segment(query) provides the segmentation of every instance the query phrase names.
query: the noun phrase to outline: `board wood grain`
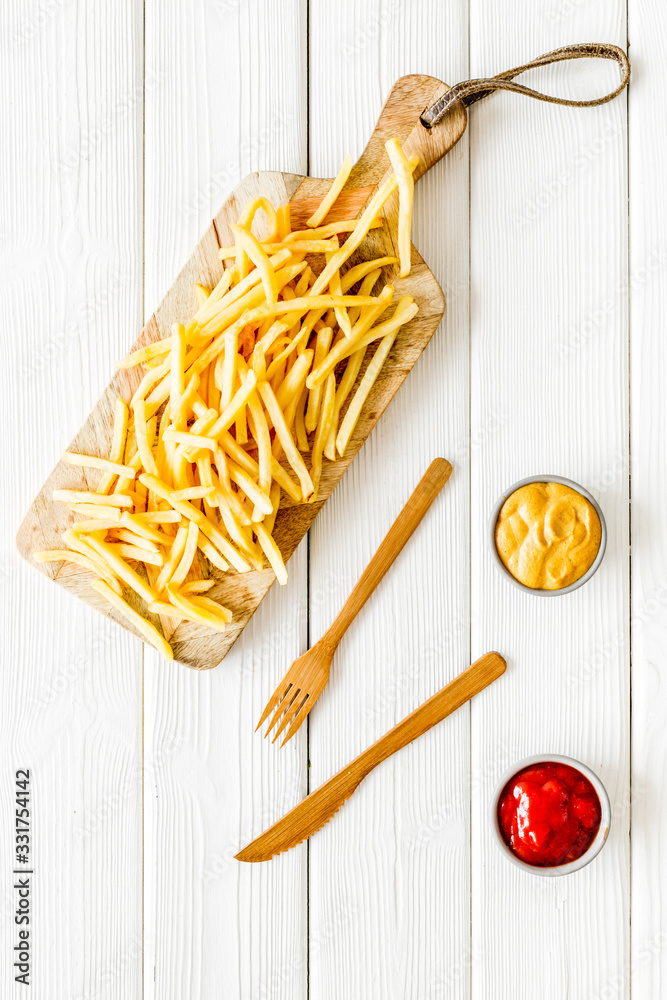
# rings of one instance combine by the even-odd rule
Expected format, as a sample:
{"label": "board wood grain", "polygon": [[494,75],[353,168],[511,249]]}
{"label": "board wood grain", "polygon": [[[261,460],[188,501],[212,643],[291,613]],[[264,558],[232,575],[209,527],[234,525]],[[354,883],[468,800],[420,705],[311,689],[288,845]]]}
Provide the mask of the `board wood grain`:
{"label": "board wood grain", "polygon": [[[297,504],[284,497],[274,527],[274,539],[287,561],[422,352],[443,316],[444,298],[433,275],[413,247],[411,274],[403,279],[390,272],[396,295],[411,294],[420,309],[416,317],[402,328],[366,400],[343,459],[325,463],[317,501]],[[249,176],[236,186],[130,350],[169,336],[173,322],[185,322],[197,309],[195,283],[213,287],[223,274],[217,250],[234,242],[230,228],[247,202],[263,194],[276,206],[323,196],[330,181],[281,172],[262,172]],[[355,213],[360,210],[368,194],[390,171],[380,153],[387,139],[396,136],[409,154],[418,153],[421,162],[414,175],[419,177],[458,141],[466,126],[466,111],[459,105],[437,129],[425,130],[418,121],[420,112],[446,90],[446,86],[432,77],[412,75],[397,81],[387,99],[375,129],[348,182],[352,191],[362,189]],[[189,622],[180,623],[170,638],[176,660],[200,669],[212,668],[225,656],[275,579],[273,571],[221,574],[211,568],[218,582],[209,595],[233,611],[232,623],[223,634]],[[58,539],[77,516],[51,498],[55,488],[86,488],[85,470],[77,476],[66,463],[60,462],[48,479],[21,526],[16,540],[20,551],[28,559],[39,549],[60,547]],[[69,448],[85,454],[108,455],[115,395],[129,401],[144,373],[143,365],[131,370],[119,370]],[[89,586],[90,574],[61,564],[45,563],[35,565],[57,582],[132,631],[128,622]],[[396,192],[383,213],[387,226],[370,234],[351,261],[394,252],[399,199]],[[357,378],[358,385],[368,365],[367,359]],[[157,625],[157,617],[141,609]],[[136,606],[136,595],[127,595]]]}

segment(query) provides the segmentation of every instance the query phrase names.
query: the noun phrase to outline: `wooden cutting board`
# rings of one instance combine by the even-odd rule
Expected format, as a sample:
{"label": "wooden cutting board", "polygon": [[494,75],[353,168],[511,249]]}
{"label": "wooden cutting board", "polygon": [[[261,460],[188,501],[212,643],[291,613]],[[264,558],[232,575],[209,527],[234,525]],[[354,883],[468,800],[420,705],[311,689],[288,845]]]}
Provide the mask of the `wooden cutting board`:
{"label": "wooden cutting board", "polygon": [[[435,278],[413,246],[411,275],[399,280],[395,267],[385,273],[395,287],[395,302],[403,294],[411,294],[419,306],[418,315],[401,330],[367,400],[343,460],[325,463],[317,502],[297,504],[283,495],[273,534],[284,558],[288,560],[431,338],[442,317],[446,301]],[[217,249],[235,242],[228,225],[235,222],[246,202],[262,194],[276,207],[288,201],[292,203],[292,228],[303,228],[332,181],[288,173],[262,172],[249,175],[236,187],[202,237],[193,254],[133,345],[128,345],[128,351],[169,336],[173,321],[186,322],[198,307],[194,284],[214,287],[223,272]],[[408,155],[418,153],[422,161],[414,176],[418,178],[454,146],[465,130],[468,115],[462,104],[456,104],[439,125],[430,131],[420,125],[419,114],[450,88],[429,76],[411,75],[397,80],[385,104],[375,129],[327,221],[356,217],[370,194],[389,171],[384,142],[395,135]],[[275,579],[272,569],[242,574],[231,571],[220,578],[209,594],[233,611],[233,622],[223,635],[191,623],[180,623],[170,640],[176,659],[198,670],[216,666],[230,649]],[[60,461],[49,476],[19,529],[16,542],[22,555],[30,562],[34,551],[61,547],[61,533],[80,517],[51,499],[54,488],[95,489],[99,473],[88,473]],[[118,371],[69,447],[72,451],[106,456],[110,448],[115,395],[129,402],[144,372],[143,365],[135,369]],[[69,563],[35,564],[36,568],[132,632],[130,625],[90,587],[91,574]],[[396,255],[398,197],[396,193],[385,206],[385,227],[371,232],[350,263],[382,255]],[[357,379],[363,378],[365,364]]]}

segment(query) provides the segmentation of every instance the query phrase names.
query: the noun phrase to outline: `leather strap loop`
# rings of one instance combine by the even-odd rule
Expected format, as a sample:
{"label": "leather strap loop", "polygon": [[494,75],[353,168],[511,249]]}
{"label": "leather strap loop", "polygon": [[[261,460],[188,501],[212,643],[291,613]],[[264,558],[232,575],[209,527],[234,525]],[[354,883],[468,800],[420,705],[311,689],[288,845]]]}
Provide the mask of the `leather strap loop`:
{"label": "leather strap loop", "polygon": [[[624,51],[615,45],[595,43],[585,43],[561,48],[544,55],[531,62],[497,75],[493,78],[468,80],[455,85],[433,105],[425,110],[420,117],[421,124],[428,129],[436,126],[455,102],[460,101],[467,106],[487,96],[495,90],[506,90],[532,97],[545,102],[576,107],[591,107],[603,104],[618,96],[627,85],[630,77],[630,64]],[[527,70],[557,62],[580,58],[596,58],[609,59],[617,62],[621,72],[621,82],[615,90],[599,98],[578,101],[550,96],[514,82],[513,78]]]}

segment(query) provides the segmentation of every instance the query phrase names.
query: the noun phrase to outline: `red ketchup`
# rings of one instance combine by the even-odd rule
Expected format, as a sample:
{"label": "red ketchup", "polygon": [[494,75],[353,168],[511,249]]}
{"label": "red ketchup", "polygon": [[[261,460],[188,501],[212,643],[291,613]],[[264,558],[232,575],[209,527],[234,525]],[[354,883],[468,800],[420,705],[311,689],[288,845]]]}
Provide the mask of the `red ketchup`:
{"label": "red ketchup", "polygon": [[498,818],[501,831],[506,844],[519,859],[530,865],[542,867],[555,867],[577,860],[588,850],[598,831],[601,819],[601,807],[599,798],[592,784],[581,772],[566,764],[546,761],[527,767],[519,772],[505,785],[498,802]]}

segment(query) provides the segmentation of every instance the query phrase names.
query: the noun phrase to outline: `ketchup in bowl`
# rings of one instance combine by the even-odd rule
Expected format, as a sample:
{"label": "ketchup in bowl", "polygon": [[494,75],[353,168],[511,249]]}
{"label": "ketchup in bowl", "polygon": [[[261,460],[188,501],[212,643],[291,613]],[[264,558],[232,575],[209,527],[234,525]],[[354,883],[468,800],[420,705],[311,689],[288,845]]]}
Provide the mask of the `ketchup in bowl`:
{"label": "ketchup in bowl", "polygon": [[599,830],[602,812],[599,796],[590,781],[580,771],[564,763],[544,761],[526,767],[515,774],[505,785],[498,800],[498,820],[501,834],[508,848],[523,862],[536,867],[556,867],[578,860],[589,848]]}

